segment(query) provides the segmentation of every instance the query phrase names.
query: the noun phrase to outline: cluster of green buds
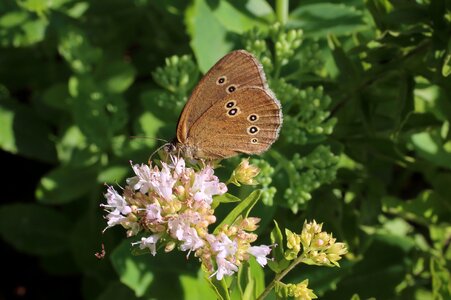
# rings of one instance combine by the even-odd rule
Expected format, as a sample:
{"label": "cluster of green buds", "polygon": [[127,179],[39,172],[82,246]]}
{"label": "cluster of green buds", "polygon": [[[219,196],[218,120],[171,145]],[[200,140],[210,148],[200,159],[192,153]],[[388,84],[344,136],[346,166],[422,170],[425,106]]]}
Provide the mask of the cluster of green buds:
{"label": "cluster of green buds", "polygon": [[329,233],[322,231],[322,224],[319,224],[314,220],[309,223],[305,222],[301,234],[294,233],[287,229],[286,228],[287,242],[287,250],[284,256],[288,259],[294,259],[298,257],[302,245],[302,262],[308,264],[314,265],[339,266],[338,262],[347,251],[347,249],[344,243],[336,242],[336,239]]}
{"label": "cluster of green buds", "polygon": [[296,300],[308,300],[315,299],[319,298],[313,293],[313,290],[308,288],[308,279],[305,280],[297,284],[290,284],[278,283],[276,286],[276,292],[280,298],[283,298],[292,297]]}
{"label": "cluster of green buds", "polygon": [[317,297],[313,292],[313,290],[307,288],[308,284],[308,279],[305,280],[297,284],[290,284],[288,285],[289,295],[290,296],[294,297],[295,300],[305,300],[316,299]]}

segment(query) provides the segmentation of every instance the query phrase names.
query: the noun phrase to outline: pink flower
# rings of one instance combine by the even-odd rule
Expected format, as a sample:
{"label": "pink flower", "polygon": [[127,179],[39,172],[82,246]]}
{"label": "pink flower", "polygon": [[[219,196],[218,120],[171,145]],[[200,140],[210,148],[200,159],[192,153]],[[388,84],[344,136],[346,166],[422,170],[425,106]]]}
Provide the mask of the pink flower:
{"label": "pink flower", "polygon": [[103,230],[105,230],[109,228],[122,223],[122,222],[127,220],[127,218],[125,216],[121,215],[119,210],[116,209],[108,214],[106,217],[108,226]]}
{"label": "pink flower", "polygon": [[195,201],[204,201],[211,205],[213,198],[214,195],[219,195],[223,194],[227,192],[227,188],[225,184],[220,182],[219,181],[218,177],[213,175],[214,171],[210,166],[206,166],[204,169],[195,174],[194,184],[193,182],[192,191],[195,197],[193,197]]}
{"label": "pink flower", "polygon": [[169,220],[168,225],[169,232],[172,237],[182,241],[190,228],[196,224],[200,222],[201,218],[198,212],[186,212],[179,215]]}
{"label": "pink flower", "polygon": [[254,256],[259,264],[263,267],[267,264],[267,262],[268,258],[266,256],[271,252],[271,248],[269,246],[265,245],[260,245],[262,246],[252,246],[246,251],[250,254]]}
{"label": "pink flower", "polygon": [[193,228],[187,228],[184,232],[183,237],[179,240],[183,241],[183,242],[179,248],[183,251],[187,251],[187,250],[191,251],[195,251],[196,250],[204,245],[204,241],[198,236],[197,231]]}
{"label": "pink flower", "polygon": [[150,251],[153,256],[157,255],[156,254],[156,245],[161,235],[159,234],[154,234],[146,238],[141,238],[141,241],[133,243],[131,244],[134,245],[139,244],[140,249],[150,248],[149,249]]}
{"label": "pink flower", "polygon": [[159,171],[152,172],[152,177],[150,181],[150,185],[152,188],[158,195],[167,200],[170,200],[173,193],[173,188],[176,181],[172,176],[170,169],[166,163],[162,163],[162,169]]}
{"label": "pink flower", "polygon": [[231,240],[230,239],[226,234],[222,233],[221,233],[217,236],[215,236],[210,234],[206,237],[210,244],[213,251],[217,253],[216,255],[224,258],[226,257],[230,257],[234,256],[237,250],[238,246],[236,242]]}
{"label": "pink flower", "polygon": [[158,205],[154,203],[146,206],[146,219],[152,222],[158,222],[162,221],[161,211],[162,211],[161,207]]}
{"label": "pink flower", "polygon": [[131,212],[131,208],[127,204],[127,203],[124,198],[120,195],[118,193],[112,186],[108,186],[107,193],[104,195],[107,200],[107,205],[103,204],[101,204],[101,206],[106,208],[108,211],[112,211],[116,210],[121,214],[126,215],[130,213]]}
{"label": "pink flower", "polygon": [[231,275],[232,275],[239,270],[237,266],[226,259],[220,256],[216,257],[216,261],[218,268],[216,272],[211,275],[212,276],[216,275],[216,279],[218,280],[222,280],[223,276],[226,275],[230,276]]}
{"label": "pink flower", "polygon": [[183,158],[178,158],[175,156],[171,156],[171,163],[172,161],[171,167],[173,167],[175,171],[175,174],[178,176],[182,175],[182,174],[185,170],[185,162]]}
{"label": "pink flower", "polygon": [[[134,190],[139,190],[142,194],[147,193],[147,191],[151,188],[152,172],[149,166],[150,165],[142,164],[140,165],[136,164],[131,166],[134,172],[137,176],[129,178],[126,180],[127,184],[131,185],[132,186]],[[131,160],[130,163],[132,163]]]}

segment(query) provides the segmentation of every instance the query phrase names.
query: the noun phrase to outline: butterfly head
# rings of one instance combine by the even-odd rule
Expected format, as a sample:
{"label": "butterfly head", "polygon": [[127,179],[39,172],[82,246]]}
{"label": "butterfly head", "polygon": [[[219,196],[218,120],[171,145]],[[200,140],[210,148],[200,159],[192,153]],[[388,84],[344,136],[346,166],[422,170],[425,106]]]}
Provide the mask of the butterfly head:
{"label": "butterfly head", "polygon": [[165,144],[163,148],[165,152],[171,155],[180,157],[181,156],[188,159],[196,159],[200,158],[195,154],[197,154],[197,150],[196,152],[193,147],[181,143],[175,138],[174,140],[169,143]]}

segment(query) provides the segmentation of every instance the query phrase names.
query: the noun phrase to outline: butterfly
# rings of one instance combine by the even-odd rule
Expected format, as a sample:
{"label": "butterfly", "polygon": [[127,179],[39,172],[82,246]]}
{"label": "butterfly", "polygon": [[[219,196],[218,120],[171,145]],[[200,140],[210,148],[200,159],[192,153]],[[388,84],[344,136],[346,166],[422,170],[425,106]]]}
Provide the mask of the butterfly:
{"label": "butterfly", "polygon": [[250,155],[263,153],[277,140],[282,123],[282,112],[280,103],[268,86],[262,66],[254,56],[245,50],[237,50],[228,54],[218,61],[206,74],[196,86],[182,111],[177,124],[176,137],[166,150],[171,153],[178,153],[187,158],[210,160],[228,158],[242,153]]}

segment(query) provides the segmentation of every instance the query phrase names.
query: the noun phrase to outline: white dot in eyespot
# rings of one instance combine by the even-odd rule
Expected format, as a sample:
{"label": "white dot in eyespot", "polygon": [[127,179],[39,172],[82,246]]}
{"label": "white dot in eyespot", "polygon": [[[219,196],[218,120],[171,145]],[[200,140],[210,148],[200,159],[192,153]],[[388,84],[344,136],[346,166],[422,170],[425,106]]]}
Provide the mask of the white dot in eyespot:
{"label": "white dot in eyespot", "polygon": [[224,106],[225,109],[228,110],[231,108],[232,108],[236,105],[236,101],[235,100],[231,100],[227,102]]}
{"label": "white dot in eyespot", "polygon": [[258,133],[259,129],[257,126],[249,126],[247,130],[248,134],[254,135]]}
{"label": "white dot in eyespot", "polygon": [[238,108],[233,108],[231,109],[227,112],[229,116],[235,116],[238,112]]}
{"label": "white dot in eyespot", "polygon": [[256,122],[259,118],[260,117],[256,114],[250,114],[247,119],[248,119],[249,122]]}
{"label": "white dot in eyespot", "polygon": [[226,88],[226,92],[230,94],[231,93],[232,93],[236,90],[236,86],[234,85],[230,85]]}
{"label": "white dot in eyespot", "polygon": [[216,82],[217,85],[223,85],[227,82],[227,78],[226,76],[222,76],[218,78]]}
{"label": "white dot in eyespot", "polygon": [[252,144],[257,144],[258,143],[258,139],[256,138],[252,138],[251,141]]}

